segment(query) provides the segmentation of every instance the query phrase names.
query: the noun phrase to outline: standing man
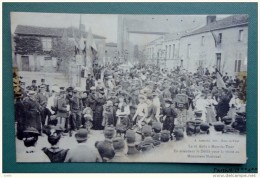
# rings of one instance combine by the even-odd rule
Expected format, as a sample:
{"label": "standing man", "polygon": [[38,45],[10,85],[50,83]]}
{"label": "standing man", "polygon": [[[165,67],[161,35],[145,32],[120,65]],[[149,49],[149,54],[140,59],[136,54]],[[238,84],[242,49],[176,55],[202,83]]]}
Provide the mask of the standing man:
{"label": "standing man", "polygon": [[73,91],[72,98],[70,98],[70,105],[71,113],[72,123],[72,127],[73,129],[77,129],[77,131],[80,127],[82,123],[81,119],[82,103],[81,99],[79,98],[77,89],[74,89]]}
{"label": "standing man", "polygon": [[39,103],[36,100],[36,92],[31,90],[28,94],[28,98],[25,99],[23,105],[24,103],[25,118],[24,123],[25,129],[31,127],[35,128],[40,134],[42,130],[41,121],[41,111],[43,110]]}
{"label": "standing man", "polygon": [[68,116],[68,112],[67,108],[66,96],[64,87],[60,87],[60,95],[57,100],[57,126],[59,126],[63,132],[64,130],[65,132],[65,127],[66,119]]}
{"label": "standing man", "polygon": [[36,81],[37,82],[36,80],[32,80],[32,85],[28,87],[28,89],[33,91],[37,91]]}
{"label": "standing man", "polygon": [[102,162],[102,160],[99,153],[98,153],[97,149],[94,149],[89,146],[89,144],[87,144],[88,135],[88,131],[86,129],[80,128],[75,135],[76,140],[78,144],[77,145],[76,147],[68,151],[67,155],[64,162]]}
{"label": "standing man", "polygon": [[87,95],[89,95],[91,90],[89,89],[94,86],[95,86],[95,82],[91,76],[91,75],[89,72],[86,80],[86,89]]}
{"label": "standing man", "polygon": [[45,79],[41,79],[41,85],[38,86],[39,89],[39,91],[41,86],[45,86],[47,92],[49,92],[49,85],[45,84]]}
{"label": "standing man", "polygon": [[50,120],[50,116],[52,115],[50,111],[47,107],[48,97],[49,99],[49,93],[46,92],[46,87],[45,85],[41,85],[40,87],[40,91],[36,96],[36,100],[40,105],[42,109],[41,113],[42,125],[42,126],[44,125],[48,125],[44,123],[46,122],[46,116],[48,116],[48,121]]}

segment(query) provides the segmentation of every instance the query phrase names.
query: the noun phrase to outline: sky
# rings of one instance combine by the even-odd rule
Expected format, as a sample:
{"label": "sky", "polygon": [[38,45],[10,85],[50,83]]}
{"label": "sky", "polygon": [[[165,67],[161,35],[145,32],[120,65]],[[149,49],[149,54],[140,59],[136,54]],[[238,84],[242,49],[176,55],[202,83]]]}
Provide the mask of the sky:
{"label": "sky", "polygon": [[[206,15],[141,15],[137,16],[131,15],[127,15],[130,20],[132,20],[130,28],[141,28],[145,30],[160,31],[177,32],[205,25],[206,21]],[[79,28],[80,16],[81,15],[77,14],[43,13],[14,12],[11,15],[11,31],[13,34],[17,25],[27,25],[45,27],[68,27],[73,26]],[[106,42],[113,42],[117,43],[117,37],[118,15],[104,14],[82,14],[81,16],[82,20],[81,21],[85,26],[87,32],[91,27],[92,33],[106,37]],[[133,44],[143,45],[158,38],[158,35],[138,34],[129,34],[129,41]],[[227,15],[221,15],[217,16],[217,20],[229,16]],[[144,20],[147,23],[143,23]]]}
{"label": "sky", "polygon": [[[48,13],[29,13],[17,12],[13,12],[11,15],[11,31],[13,34],[17,25],[27,25],[45,27],[68,27],[73,26],[79,28],[80,16],[79,14],[70,14]],[[86,29],[87,32],[91,26],[92,33],[107,37],[106,42],[117,42],[117,15],[113,15],[93,14],[82,14],[81,19],[82,17],[82,24],[84,24]]]}

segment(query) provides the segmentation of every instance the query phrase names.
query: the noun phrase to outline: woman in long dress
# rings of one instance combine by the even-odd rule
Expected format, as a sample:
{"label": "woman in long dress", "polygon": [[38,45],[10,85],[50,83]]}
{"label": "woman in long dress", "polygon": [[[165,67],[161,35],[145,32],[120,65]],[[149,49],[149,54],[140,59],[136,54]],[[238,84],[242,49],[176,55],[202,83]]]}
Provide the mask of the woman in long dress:
{"label": "woman in long dress", "polygon": [[206,108],[207,110],[206,116],[206,120],[209,124],[210,123],[216,122],[216,114],[215,107],[218,103],[214,97],[213,99],[211,95],[208,95],[207,98],[208,104]]}

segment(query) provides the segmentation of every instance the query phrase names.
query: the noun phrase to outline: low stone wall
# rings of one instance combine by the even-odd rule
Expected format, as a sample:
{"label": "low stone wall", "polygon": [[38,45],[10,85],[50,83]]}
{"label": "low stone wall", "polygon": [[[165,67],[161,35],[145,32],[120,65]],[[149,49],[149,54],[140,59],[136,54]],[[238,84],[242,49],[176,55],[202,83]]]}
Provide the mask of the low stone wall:
{"label": "low stone wall", "polygon": [[45,79],[45,83],[51,86],[55,84],[59,86],[61,86],[68,87],[69,85],[68,77],[66,77],[64,73],[53,73],[37,72],[33,72],[21,71],[17,73],[24,78],[21,80],[26,83],[25,86],[31,85],[32,81],[33,80],[37,80],[37,86],[40,85],[42,77],[43,78]]}

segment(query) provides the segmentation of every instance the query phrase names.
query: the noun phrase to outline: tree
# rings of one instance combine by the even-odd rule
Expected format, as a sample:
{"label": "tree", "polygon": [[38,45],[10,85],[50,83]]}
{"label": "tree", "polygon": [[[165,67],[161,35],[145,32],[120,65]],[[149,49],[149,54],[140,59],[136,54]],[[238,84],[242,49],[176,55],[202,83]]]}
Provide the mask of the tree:
{"label": "tree", "polygon": [[53,50],[52,54],[54,58],[55,57],[61,61],[63,67],[64,65],[64,70],[65,74],[68,74],[69,68],[69,62],[75,55],[75,46],[74,42],[69,40],[65,38],[57,38],[53,44]]}

